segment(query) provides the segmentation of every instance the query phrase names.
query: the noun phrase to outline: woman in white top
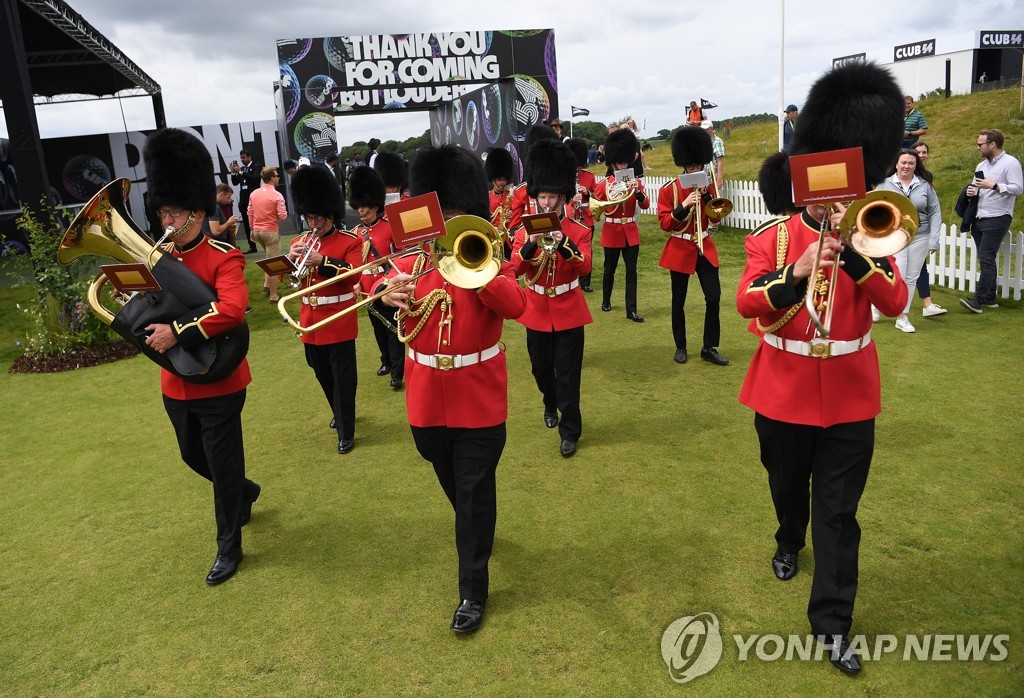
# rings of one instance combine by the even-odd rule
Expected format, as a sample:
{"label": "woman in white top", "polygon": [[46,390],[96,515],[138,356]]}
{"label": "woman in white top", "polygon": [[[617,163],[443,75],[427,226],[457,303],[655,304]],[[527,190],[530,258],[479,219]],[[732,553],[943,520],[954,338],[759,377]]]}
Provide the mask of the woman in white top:
{"label": "woman in white top", "polygon": [[877,189],[896,191],[908,197],[918,212],[920,224],[916,235],[905,248],[895,255],[895,261],[909,290],[906,306],[895,322],[896,328],[908,334],[916,331],[908,318],[908,314],[919,274],[930,250],[937,250],[939,246],[941,221],[939,200],[935,191],[928,181],[925,171],[916,151],[912,148],[901,148],[893,174],[881,183]]}

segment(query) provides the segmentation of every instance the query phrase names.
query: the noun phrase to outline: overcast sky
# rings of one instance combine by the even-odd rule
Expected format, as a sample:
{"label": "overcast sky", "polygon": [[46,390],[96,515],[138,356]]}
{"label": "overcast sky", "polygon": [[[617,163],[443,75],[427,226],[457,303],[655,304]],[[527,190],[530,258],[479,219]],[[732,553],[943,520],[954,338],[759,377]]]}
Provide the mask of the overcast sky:
{"label": "overcast sky", "polygon": [[[70,5],[161,85],[168,126],[187,126],[274,118],[272,83],[278,78],[277,39],[346,35],[542,28],[555,28],[561,117],[568,117],[570,104],[591,109],[590,119],[608,123],[630,113],[645,128],[644,136],[683,122],[685,105],[701,96],[719,105],[709,115],[716,119],[780,110],[779,82],[782,17],[781,0],[724,0],[692,3],[673,0],[580,0],[571,3],[534,0],[483,2],[476,0],[379,0],[324,3],[258,0],[236,3],[191,0],[70,0]],[[786,0],[785,5],[785,103],[801,104],[811,83],[839,56],[880,50],[891,58],[893,46],[928,39],[958,36],[983,29],[1020,29],[1024,23],[1024,0],[897,2],[890,0]],[[154,128],[150,98],[39,106],[37,112],[43,138]],[[429,126],[427,112],[338,118],[340,144],[376,137],[401,140],[422,134]]]}

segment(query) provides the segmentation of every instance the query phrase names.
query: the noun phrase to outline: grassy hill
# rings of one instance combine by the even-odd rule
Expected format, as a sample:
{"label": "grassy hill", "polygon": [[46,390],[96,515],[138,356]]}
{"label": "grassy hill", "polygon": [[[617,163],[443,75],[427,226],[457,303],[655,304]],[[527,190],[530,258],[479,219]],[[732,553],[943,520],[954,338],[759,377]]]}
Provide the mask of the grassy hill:
{"label": "grassy hill", "polygon": [[[960,223],[953,210],[960,189],[968,182],[980,159],[976,145],[976,136],[982,128],[999,128],[1007,138],[1003,148],[1019,159],[1024,158],[1024,122],[1020,109],[1020,93],[1014,89],[975,94],[954,96],[944,99],[935,97],[920,101],[916,105],[929,122],[929,133],[924,139],[930,149],[929,168],[932,172],[942,207],[943,220],[948,223]],[[762,161],[777,149],[777,126],[773,123],[758,123],[734,128],[726,142],[726,154],[725,179],[755,180]],[[654,175],[665,176],[676,173],[678,169],[672,162],[668,143],[653,142],[655,148],[646,155]],[[1018,205],[1011,230],[1024,230],[1024,208]]]}

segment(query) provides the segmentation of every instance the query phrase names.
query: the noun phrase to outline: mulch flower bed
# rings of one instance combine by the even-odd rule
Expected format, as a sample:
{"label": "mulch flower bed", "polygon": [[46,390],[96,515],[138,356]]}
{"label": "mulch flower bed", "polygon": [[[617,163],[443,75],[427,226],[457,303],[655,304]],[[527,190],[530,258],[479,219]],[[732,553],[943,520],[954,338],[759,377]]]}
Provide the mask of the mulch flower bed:
{"label": "mulch flower bed", "polygon": [[126,341],[120,341],[111,344],[77,347],[65,353],[56,353],[40,357],[30,357],[25,354],[14,361],[10,369],[10,373],[55,373],[104,364],[135,356],[139,353],[135,347]]}

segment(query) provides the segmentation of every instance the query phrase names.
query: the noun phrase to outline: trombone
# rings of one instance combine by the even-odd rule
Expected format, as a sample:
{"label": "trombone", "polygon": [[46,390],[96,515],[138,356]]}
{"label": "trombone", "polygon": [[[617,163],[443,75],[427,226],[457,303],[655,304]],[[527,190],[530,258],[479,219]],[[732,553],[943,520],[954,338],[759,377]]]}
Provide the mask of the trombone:
{"label": "trombone", "polygon": [[[497,229],[487,221],[477,216],[461,215],[446,221],[446,234],[430,242],[435,265],[415,274],[409,282],[413,281],[435,269],[451,284],[463,288],[481,288],[499,273],[502,261],[501,238]],[[304,326],[294,319],[286,307],[289,302],[317,292],[326,287],[360,274],[365,270],[387,264],[394,266],[394,259],[412,255],[427,254],[420,246],[394,252],[282,297],[278,302],[278,309],[285,322],[301,335],[313,332],[377,301],[393,289],[386,288],[308,326]]]}
{"label": "trombone", "polygon": [[[836,230],[843,244],[848,244],[857,252],[868,257],[882,257],[894,255],[907,246],[916,234],[919,224],[919,217],[915,207],[908,198],[896,192],[887,190],[876,190],[868,193],[866,198],[855,202],[846,210]],[[821,303],[815,308],[814,297],[824,279],[824,274],[820,266],[822,251],[833,206],[828,204],[823,217],[817,250],[808,281],[808,287],[804,303],[811,320],[821,338],[829,338],[836,289],[835,274],[838,267],[833,265],[833,278]],[[823,307],[825,316],[823,320],[820,313]]]}

